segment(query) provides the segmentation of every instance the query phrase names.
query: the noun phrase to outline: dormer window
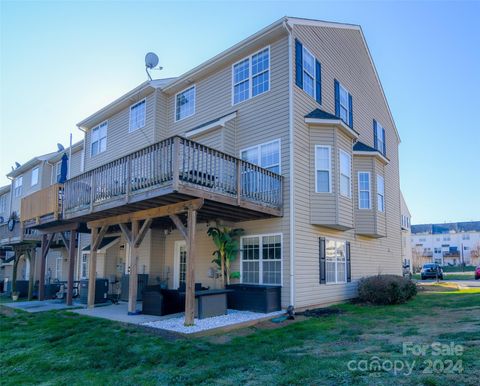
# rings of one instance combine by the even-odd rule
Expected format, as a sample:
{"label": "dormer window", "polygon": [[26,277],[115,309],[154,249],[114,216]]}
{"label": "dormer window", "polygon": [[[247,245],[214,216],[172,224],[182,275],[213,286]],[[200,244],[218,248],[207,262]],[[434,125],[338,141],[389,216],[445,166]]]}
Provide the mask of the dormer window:
{"label": "dormer window", "polygon": [[106,150],[108,122],[106,121],[92,129],[91,134],[91,156],[94,156],[105,151]]}
{"label": "dormer window", "polygon": [[175,100],[175,121],[179,121],[192,115],[195,114],[195,101],[196,93],[195,86],[193,86],[177,94]]}
{"label": "dormer window", "polygon": [[129,132],[132,132],[145,126],[146,116],[146,101],[144,98],[143,100],[135,104],[130,107],[130,115]]}

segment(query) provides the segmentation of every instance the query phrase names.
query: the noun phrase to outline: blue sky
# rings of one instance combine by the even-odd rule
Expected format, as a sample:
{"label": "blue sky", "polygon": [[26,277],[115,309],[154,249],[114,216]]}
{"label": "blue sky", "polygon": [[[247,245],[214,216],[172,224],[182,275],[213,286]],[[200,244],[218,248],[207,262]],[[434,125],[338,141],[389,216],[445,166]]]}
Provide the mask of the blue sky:
{"label": "blue sky", "polygon": [[154,77],[177,76],[260,29],[285,15],[361,24],[364,31],[401,137],[401,186],[413,216],[413,223],[480,220],[480,126],[478,117],[480,81],[480,2],[289,2],[285,1],[243,2],[96,2],[44,2],[0,1],[1,46],[0,57],[0,186],[9,182],[4,175],[15,161],[22,163],[36,155],[54,151],[57,141],[67,145],[70,131],[77,142],[82,137],[75,124],[133,87],[146,80],[143,63],[145,53],[152,50],[159,55],[164,71],[154,73]]}

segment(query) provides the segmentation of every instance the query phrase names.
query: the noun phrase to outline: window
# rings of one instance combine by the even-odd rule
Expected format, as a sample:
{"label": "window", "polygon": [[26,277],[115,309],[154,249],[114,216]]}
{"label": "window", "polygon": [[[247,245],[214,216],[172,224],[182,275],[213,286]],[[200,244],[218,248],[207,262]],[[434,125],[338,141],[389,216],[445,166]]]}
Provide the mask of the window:
{"label": "window", "polygon": [[351,198],[351,156],[346,152],[340,149],[340,194],[346,197]]}
{"label": "window", "polygon": [[94,156],[105,151],[107,142],[107,131],[108,125],[107,120],[99,125],[92,129],[91,136],[91,156]]}
{"label": "window", "polygon": [[340,84],[339,87],[339,93],[340,107],[339,116],[345,123],[349,125],[350,124],[349,119],[349,113],[350,109],[349,100],[349,94],[347,90]]}
{"label": "window", "polygon": [[280,140],[278,139],[273,141],[257,145],[246,149],[241,151],[241,158],[246,161],[260,166],[271,171],[280,174]]}
{"label": "window", "polygon": [[326,284],[341,283],[346,282],[346,243],[343,241],[339,241],[326,239],[325,249],[326,265],[325,264],[326,272]]}
{"label": "window", "polygon": [[178,277],[179,282],[179,286],[185,284],[186,282],[186,261],[187,253],[186,244],[182,244],[179,248],[179,279]]}
{"label": "window", "polygon": [[80,273],[81,271],[81,277],[82,279],[86,279],[88,276],[88,254],[85,253],[83,254],[82,255]]}
{"label": "window", "polygon": [[385,208],[384,195],[384,179],[381,175],[377,175],[377,210],[380,212],[384,212]]}
{"label": "window", "polygon": [[385,153],[385,131],[381,124],[375,121],[374,125],[375,125],[374,129],[375,131],[374,135],[375,139],[375,148],[383,154]]}
{"label": "window", "polygon": [[31,186],[37,185],[38,184],[39,174],[39,168],[37,167],[32,170],[31,179]]}
{"label": "window", "polygon": [[132,132],[136,130],[145,126],[146,114],[146,101],[145,99],[135,104],[130,107],[130,115],[129,132]]}
{"label": "window", "polygon": [[462,239],[465,240],[470,240],[470,235],[468,234],[464,234],[463,236],[462,234]]}
{"label": "window", "polygon": [[4,195],[0,196],[0,213],[6,213],[7,209],[7,195]]}
{"label": "window", "polygon": [[195,114],[195,107],[196,91],[195,86],[193,86],[177,94],[175,100],[175,121],[181,120]]}
{"label": "window", "polygon": [[359,204],[359,209],[371,209],[371,199],[370,174],[369,172],[358,172],[358,184],[359,198],[358,196]]}
{"label": "window", "polygon": [[271,235],[264,235],[241,237],[241,271],[242,282],[250,284],[260,284],[281,285],[282,281],[282,238],[281,234],[275,234]]}
{"label": "window", "polygon": [[263,93],[269,90],[270,56],[269,48],[268,47],[241,61],[232,66],[233,105]]}
{"label": "window", "polygon": [[331,150],[330,146],[315,145],[315,177],[316,193],[331,193]]}
{"label": "window", "polygon": [[22,194],[23,190],[22,185],[23,187],[23,176],[18,176],[14,181],[14,196],[16,197],[20,197]]}
{"label": "window", "polygon": [[61,280],[62,278],[62,270],[63,258],[61,257],[57,257],[56,260],[55,273],[55,277],[57,280]]}
{"label": "window", "polygon": [[303,89],[306,93],[315,98],[315,57],[309,52],[307,48],[303,47]]}

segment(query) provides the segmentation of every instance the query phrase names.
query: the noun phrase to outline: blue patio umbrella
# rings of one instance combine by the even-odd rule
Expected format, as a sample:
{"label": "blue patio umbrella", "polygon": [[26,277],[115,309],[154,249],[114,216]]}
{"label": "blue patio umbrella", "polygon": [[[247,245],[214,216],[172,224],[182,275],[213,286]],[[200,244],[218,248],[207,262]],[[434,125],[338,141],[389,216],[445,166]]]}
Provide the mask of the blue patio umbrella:
{"label": "blue patio umbrella", "polygon": [[60,183],[64,183],[65,182],[67,178],[68,166],[68,156],[64,153],[61,160],[61,166],[59,180],[58,182]]}

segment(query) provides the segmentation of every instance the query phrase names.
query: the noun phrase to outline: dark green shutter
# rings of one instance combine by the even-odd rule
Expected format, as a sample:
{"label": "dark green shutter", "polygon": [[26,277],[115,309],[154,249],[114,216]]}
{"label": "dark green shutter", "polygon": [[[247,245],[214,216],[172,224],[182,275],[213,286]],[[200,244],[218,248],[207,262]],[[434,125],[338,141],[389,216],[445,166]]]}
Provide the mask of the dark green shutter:
{"label": "dark green shutter", "polygon": [[386,129],[382,128],[383,142],[383,147],[382,152],[383,150],[383,155],[386,156],[386,143],[385,130]]}
{"label": "dark green shutter", "polygon": [[351,94],[349,92],[348,96],[349,104],[349,125],[352,129],[353,127],[353,99]]}
{"label": "dark green shutter", "polygon": [[321,284],[325,284],[326,282],[326,263],[325,242],[325,238],[320,236],[319,241],[319,283]]}
{"label": "dark green shutter", "polygon": [[373,129],[374,147],[375,149],[379,150],[378,147],[377,129],[377,123],[375,119],[373,119]]}
{"label": "dark green shutter", "polygon": [[295,64],[296,70],[295,81],[297,86],[303,89],[303,47],[301,43],[296,39],[295,40]]}
{"label": "dark green shutter", "polygon": [[334,83],[335,102],[335,115],[336,117],[340,117],[340,91],[339,87],[340,87],[339,83],[335,78]]}
{"label": "dark green shutter", "polygon": [[316,101],[320,104],[322,103],[321,86],[321,64],[317,59],[316,61],[316,69],[315,73],[316,83]]}
{"label": "dark green shutter", "polygon": [[351,282],[351,251],[350,242],[347,241],[346,244],[346,264],[347,264],[346,268],[347,278],[347,282]]}

